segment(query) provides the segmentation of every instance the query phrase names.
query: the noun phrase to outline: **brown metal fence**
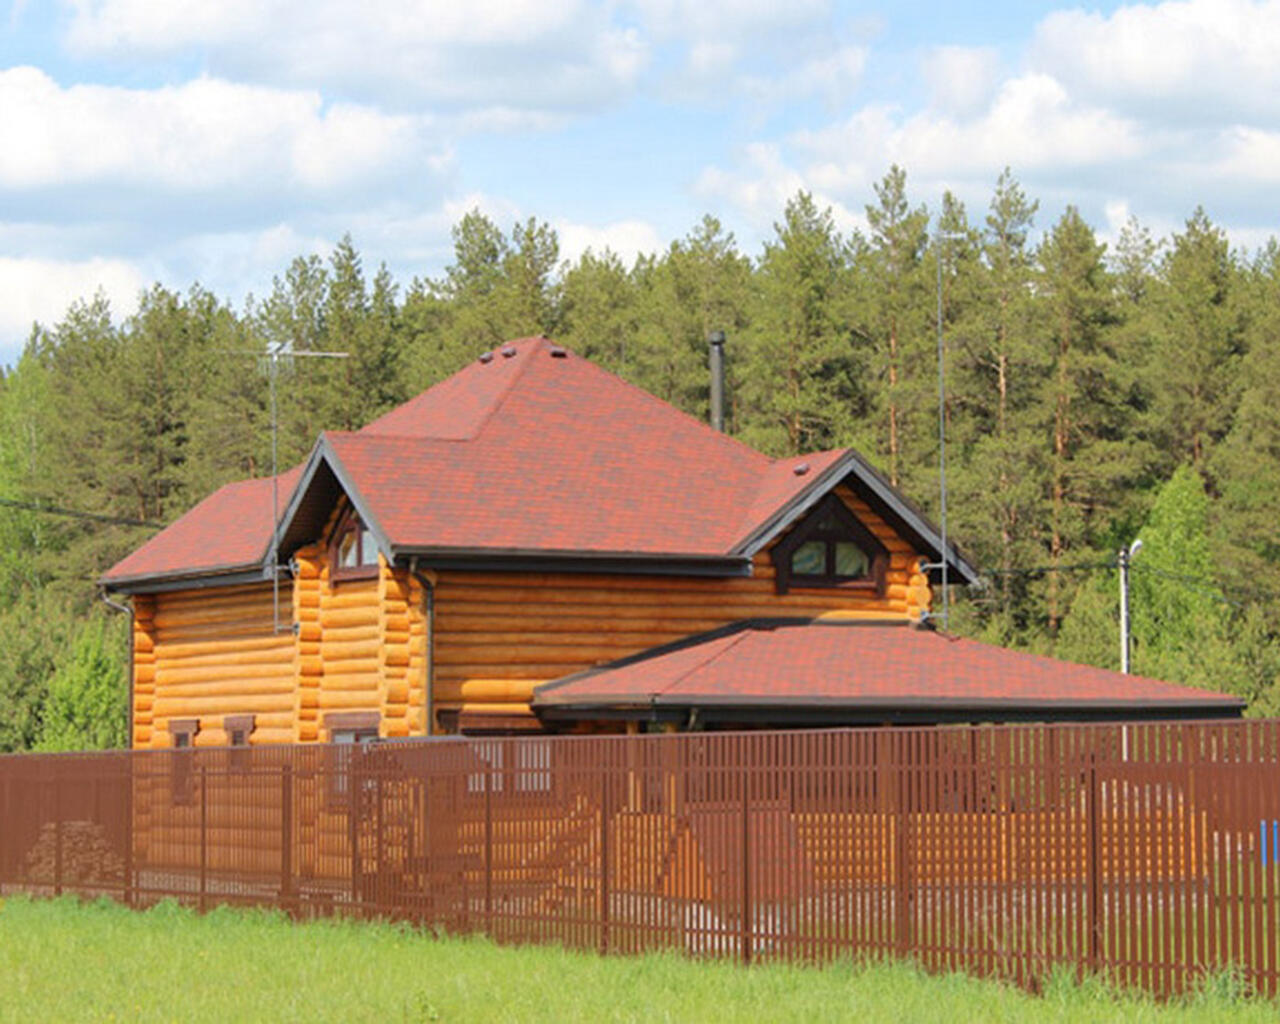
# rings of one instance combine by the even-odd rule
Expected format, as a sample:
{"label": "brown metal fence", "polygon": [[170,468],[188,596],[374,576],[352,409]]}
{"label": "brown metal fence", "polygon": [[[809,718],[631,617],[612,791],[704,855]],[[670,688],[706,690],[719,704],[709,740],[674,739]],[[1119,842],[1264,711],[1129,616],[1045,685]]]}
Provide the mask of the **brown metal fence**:
{"label": "brown metal fence", "polygon": [[1277,994],[1280,908],[1280,720],[1223,723],[929,728],[572,738],[450,739],[356,746],[309,746],[0,757],[0,892],[104,894],[141,907],[167,897],[200,907],[229,903],[275,906],[302,917],[335,913],[410,919],[451,932],[480,931],[505,942],[551,942],[610,953],[675,948],[697,955],[811,961],[862,955],[912,956],[931,968],[999,975],[1032,985],[1056,964],[1097,972],[1158,993],[1178,991],[1208,971],[1238,968],[1261,993]]}

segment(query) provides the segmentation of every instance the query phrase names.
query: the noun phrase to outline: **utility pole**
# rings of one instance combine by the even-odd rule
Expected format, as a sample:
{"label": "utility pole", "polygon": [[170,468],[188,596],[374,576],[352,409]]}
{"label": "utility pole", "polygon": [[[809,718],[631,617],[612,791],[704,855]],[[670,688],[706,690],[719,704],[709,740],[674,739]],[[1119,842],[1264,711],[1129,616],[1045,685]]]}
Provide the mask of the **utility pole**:
{"label": "utility pole", "polygon": [[1142,539],[1136,539],[1127,547],[1121,547],[1118,552],[1117,563],[1119,571],[1120,599],[1120,628],[1121,672],[1128,675],[1131,671],[1131,635],[1129,593],[1129,570],[1132,559],[1138,554],[1142,547]]}
{"label": "utility pole", "polygon": [[940,221],[935,231],[936,279],[936,326],[938,393],[939,468],[941,556],[939,562],[941,577],[943,630],[947,631],[949,627],[949,588],[948,583],[949,555],[947,523],[945,355],[943,315],[943,242],[963,240],[963,233],[943,231]]}

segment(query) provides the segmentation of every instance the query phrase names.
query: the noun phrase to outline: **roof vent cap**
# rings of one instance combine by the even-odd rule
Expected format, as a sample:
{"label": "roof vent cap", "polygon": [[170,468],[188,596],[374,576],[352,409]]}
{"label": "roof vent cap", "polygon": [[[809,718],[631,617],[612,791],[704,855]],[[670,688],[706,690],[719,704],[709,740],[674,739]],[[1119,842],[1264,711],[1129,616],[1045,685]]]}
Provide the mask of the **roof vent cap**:
{"label": "roof vent cap", "polygon": [[793,473],[797,476],[801,476],[805,475],[809,472],[810,468],[809,464],[806,461],[793,466]]}
{"label": "roof vent cap", "polygon": [[491,351],[486,351],[480,355],[479,360],[482,364],[486,364],[492,361],[494,357],[494,353]]}
{"label": "roof vent cap", "polygon": [[562,347],[554,346],[549,349],[549,353],[552,358],[558,358],[562,359],[567,357],[567,350]]}
{"label": "roof vent cap", "polygon": [[501,353],[504,358],[512,358],[517,354],[517,350],[513,345],[502,348]]}

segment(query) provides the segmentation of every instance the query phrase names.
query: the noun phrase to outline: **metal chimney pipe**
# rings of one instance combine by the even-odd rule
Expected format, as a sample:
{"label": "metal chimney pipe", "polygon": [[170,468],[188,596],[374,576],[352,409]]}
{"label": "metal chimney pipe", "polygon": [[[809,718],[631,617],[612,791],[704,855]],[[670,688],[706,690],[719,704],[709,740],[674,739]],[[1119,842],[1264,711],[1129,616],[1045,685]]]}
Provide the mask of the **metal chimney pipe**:
{"label": "metal chimney pipe", "polygon": [[710,351],[710,414],[711,426],[718,431],[724,432],[724,392],[725,388],[724,355],[725,335],[724,331],[711,331],[708,336]]}

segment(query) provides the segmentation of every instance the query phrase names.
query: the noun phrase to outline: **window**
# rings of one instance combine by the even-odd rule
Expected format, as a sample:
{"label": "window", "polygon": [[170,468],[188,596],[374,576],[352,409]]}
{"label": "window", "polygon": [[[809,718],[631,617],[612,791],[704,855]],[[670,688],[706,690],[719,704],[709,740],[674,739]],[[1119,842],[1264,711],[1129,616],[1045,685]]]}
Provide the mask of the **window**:
{"label": "window", "polygon": [[790,534],[776,545],[773,551],[778,593],[785,593],[792,587],[835,587],[870,590],[882,594],[888,559],[887,550],[835,495],[829,493]]}
{"label": "window", "polygon": [[367,578],[376,575],[378,566],[378,551],[376,542],[372,533],[352,509],[348,510],[341,519],[334,533],[330,549],[331,567],[331,579]]}
{"label": "window", "polygon": [[192,803],[194,799],[194,784],[192,776],[192,760],[194,756],[194,737],[199,729],[199,720],[195,718],[169,719],[168,728],[174,753],[170,757],[170,782],[172,804],[183,805]]}
{"label": "window", "polygon": [[227,738],[228,745],[232,747],[247,747],[255,725],[255,716],[252,714],[224,715],[223,725]]}
{"label": "window", "polygon": [[[335,712],[325,715],[324,724],[332,746],[328,759],[328,798],[331,805],[336,806],[347,802],[351,790],[350,775],[360,772],[362,749],[379,742],[379,711],[367,712]],[[373,783],[366,779],[364,788],[368,789]]]}
{"label": "window", "polygon": [[191,748],[194,744],[194,737],[199,729],[199,720],[194,718],[186,718],[182,719],[170,719],[168,723],[168,729],[170,733],[172,747],[176,749],[184,749]]}

